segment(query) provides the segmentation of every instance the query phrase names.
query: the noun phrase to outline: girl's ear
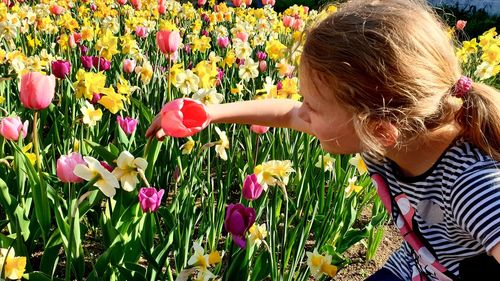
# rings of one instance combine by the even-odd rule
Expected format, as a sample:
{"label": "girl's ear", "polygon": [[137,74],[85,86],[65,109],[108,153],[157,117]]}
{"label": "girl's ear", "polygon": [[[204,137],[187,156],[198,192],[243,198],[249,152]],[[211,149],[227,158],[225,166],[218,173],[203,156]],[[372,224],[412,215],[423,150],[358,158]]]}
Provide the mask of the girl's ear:
{"label": "girl's ear", "polygon": [[396,146],[398,142],[399,136],[399,130],[392,123],[385,121],[377,121],[372,124],[372,131],[373,135],[377,138],[378,141],[383,147],[388,148]]}

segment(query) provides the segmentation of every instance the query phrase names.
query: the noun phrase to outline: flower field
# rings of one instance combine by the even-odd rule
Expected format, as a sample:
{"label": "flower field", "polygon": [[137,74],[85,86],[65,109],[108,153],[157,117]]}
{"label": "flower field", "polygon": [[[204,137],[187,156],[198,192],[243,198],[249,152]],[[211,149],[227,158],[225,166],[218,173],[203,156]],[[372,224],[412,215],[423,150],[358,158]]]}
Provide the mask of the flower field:
{"label": "flower field", "polygon": [[[263,8],[247,8],[252,0],[233,0],[230,6],[204,0],[197,1],[145,0],[23,1],[3,0],[0,9],[0,279],[56,280],[304,280],[331,277],[350,261],[342,253],[361,240],[367,248],[367,260],[374,256],[383,234],[381,226],[388,217],[372,185],[360,155],[330,155],[324,152],[314,137],[286,129],[230,124],[211,124],[198,113],[201,105],[256,99],[300,99],[297,74],[304,29],[336,10],[334,5],[320,12],[294,5],[282,13],[273,11],[274,0],[262,0]],[[494,28],[456,48],[469,76],[499,86],[500,40]],[[171,114],[170,136],[161,140],[145,137],[146,131],[159,111]],[[209,127],[196,134],[174,124],[178,117],[195,116],[189,121]],[[163,108],[164,103],[187,97],[182,104],[174,102]],[[371,219],[360,221],[361,213],[368,213]],[[455,26],[449,33],[461,32]]]}

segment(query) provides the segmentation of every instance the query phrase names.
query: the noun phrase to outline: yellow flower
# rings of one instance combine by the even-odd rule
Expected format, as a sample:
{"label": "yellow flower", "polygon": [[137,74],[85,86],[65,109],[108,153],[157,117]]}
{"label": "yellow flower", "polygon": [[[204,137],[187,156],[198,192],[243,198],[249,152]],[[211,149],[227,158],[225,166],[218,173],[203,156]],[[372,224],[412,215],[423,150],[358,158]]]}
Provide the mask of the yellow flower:
{"label": "yellow flower", "polygon": [[244,42],[239,39],[235,39],[233,40],[234,50],[237,58],[244,59],[245,59],[249,58],[252,53],[253,50],[252,49],[248,42]]}
{"label": "yellow flower", "polygon": [[360,154],[359,153],[357,154],[349,160],[349,164],[355,166],[360,175],[362,175],[366,173],[368,171],[365,163]]}
{"label": "yellow flower", "polygon": [[127,34],[125,35],[120,37],[121,44],[122,50],[122,54],[128,54],[133,55],[137,53],[138,53],[139,48],[135,39],[131,34]]}
{"label": "yellow flower", "polygon": [[228,66],[229,67],[230,67],[235,63],[236,59],[236,55],[234,51],[233,50],[229,50],[226,54],[226,55],[224,59],[222,67]]}
{"label": "yellow flower", "polygon": [[288,184],[290,172],[291,173],[296,171],[292,168],[292,164],[290,160],[286,160],[282,161],[278,160],[271,160],[255,167],[254,172],[256,175],[259,182],[262,186],[265,191],[267,191],[268,186],[273,186],[277,185],[281,186],[285,186]]}
{"label": "yellow flower", "polygon": [[[219,253],[215,251],[207,255],[204,254],[204,250],[197,242],[193,242],[193,247],[195,251],[194,255],[190,257],[188,261],[188,265],[195,265],[194,270],[195,268],[198,272],[195,280],[204,280],[204,281],[212,279],[216,277],[213,273],[208,270],[208,267],[221,262],[221,257]],[[190,273],[195,272],[188,269],[185,273]],[[185,274],[181,272],[180,276]]]}
{"label": "yellow flower", "polygon": [[334,167],[335,159],[333,158],[328,154],[324,155],[321,155],[318,161],[315,165],[315,167],[321,168],[323,167],[325,172],[328,171],[334,172]]}
{"label": "yellow flower", "polygon": [[183,144],[180,148],[182,150],[182,154],[184,155],[186,154],[190,154],[192,151],[195,145],[195,141],[190,137],[189,137],[187,142]]}
{"label": "yellow flower", "polygon": [[176,76],[176,83],[175,85],[179,90],[182,94],[187,95],[192,92],[196,92],[198,89],[199,81],[199,77],[190,70],[188,68],[188,70],[181,72],[179,72]]}
{"label": "yellow flower", "polygon": [[124,109],[124,106],[123,101],[127,99],[126,98],[120,94],[116,93],[113,87],[108,87],[110,88],[105,88],[100,91],[103,95],[99,101],[99,105],[100,103],[102,105],[112,113],[115,114],[120,110]]}
{"label": "yellow flower", "polygon": [[112,56],[118,53],[119,53],[117,49],[118,39],[119,38],[115,37],[109,29],[106,29],[105,33],[98,39],[95,45],[95,49],[97,50],[99,55],[109,61],[113,60],[112,59]]}
{"label": "yellow flower", "polygon": [[133,191],[139,181],[137,176],[140,170],[145,171],[148,165],[147,161],[143,158],[140,157],[136,158],[128,151],[122,151],[116,161],[117,166],[112,173],[116,178],[120,180],[122,188],[126,191],[130,192]]}
{"label": "yellow flower", "polygon": [[96,73],[91,72],[87,72],[82,69],[79,69],[76,75],[77,81],[72,84],[75,89],[77,98],[81,98],[82,96],[89,100],[93,98],[93,93],[100,93],[105,86],[106,80],[106,76],[102,72]]}
{"label": "yellow flower", "polygon": [[87,156],[83,157],[87,165],[81,164],[77,164],[73,172],[75,175],[87,181],[90,181],[97,177],[97,181],[95,182],[94,186],[98,187],[105,195],[109,197],[113,197],[116,193],[116,189],[119,188],[119,184],[117,180],[114,175],[101,165],[97,159]]}
{"label": "yellow flower", "polygon": [[485,80],[494,76],[495,75],[496,75],[494,66],[485,61],[479,65],[474,73],[475,76],[479,78],[479,80]]}
{"label": "yellow flower", "polygon": [[148,84],[151,80],[154,74],[153,69],[149,61],[145,61],[141,66],[136,67],[135,72],[140,75],[141,80],[144,84]]}
{"label": "yellow flower", "polygon": [[284,45],[278,40],[275,39],[270,41],[266,42],[266,46],[265,50],[268,54],[270,59],[277,61],[278,60],[284,57],[287,49],[288,48]]}
{"label": "yellow flower", "polygon": [[3,96],[0,96],[0,105],[4,103],[5,99]]}
{"label": "yellow flower", "polygon": [[211,38],[206,36],[201,36],[201,38],[195,38],[193,41],[193,46],[192,50],[195,51],[199,51],[203,53],[207,51],[207,50],[211,48],[210,42],[211,40]]}
{"label": "yellow flower", "polygon": [[88,125],[91,127],[95,126],[97,121],[100,121],[102,117],[102,113],[101,109],[99,109],[95,110],[93,105],[86,101],[86,106],[81,107],[81,111],[83,114],[83,123]]}
{"label": "yellow flower", "polygon": [[35,153],[31,153],[28,151],[30,151],[32,147],[32,143],[30,141],[30,143],[23,147],[22,150],[22,151],[24,154],[29,160],[32,165],[34,165],[36,162],[36,157]]}
{"label": "yellow flower", "polygon": [[255,222],[249,229],[249,239],[251,243],[256,245],[258,248],[262,242],[267,236],[266,224],[257,225]]}
{"label": "yellow flower", "polygon": [[220,104],[224,98],[224,95],[221,94],[217,92],[216,88],[213,88],[209,89],[199,89],[192,97],[192,98],[200,101],[204,104],[206,105],[213,104]]}
{"label": "yellow flower", "polygon": [[347,197],[348,197],[354,192],[358,193],[362,190],[363,186],[356,185],[357,178],[356,176],[351,178],[348,181],[348,185],[345,190]]}
{"label": "yellow flower", "polygon": [[278,70],[278,74],[281,78],[282,77],[289,75],[293,72],[294,68],[294,67],[287,62],[286,59],[281,59],[276,65],[276,69]]}
{"label": "yellow flower", "polygon": [[483,53],[481,57],[482,60],[492,65],[496,65],[500,63],[500,46],[497,44],[490,44],[488,48],[484,49],[483,48]]}
{"label": "yellow flower", "polygon": [[223,160],[227,160],[227,156],[226,149],[230,148],[229,147],[229,141],[225,131],[221,131],[218,127],[215,127],[215,129],[220,139],[215,146],[215,149],[218,156]]}
{"label": "yellow flower", "polygon": [[133,92],[139,88],[135,86],[130,86],[129,82],[122,76],[120,76],[118,80],[117,87],[118,94],[124,95],[124,96],[126,99],[128,104],[130,104],[130,97]]}
{"label": "yellow flower", "polygon": [[478,49],[477,48],[478,45],[477,42],[476,38],[473,39],[469,41],[464,41],[462,47],[462,48],[466,53],[471,54],[476,53]]}
{"label": "yellow flower", "polygon": [[15,252],[13,248],[8,249],[0,248],[0,273],[4,274],[3,276],[7,279],[16,280],[20,280],[25,272],[26,262],[26,257],[15,257]]}
{"label": "yellow flower", "polygon": [[487,48],[492,42],[497,34],[496,29],[496,27],[494,27],[489,30],[485,32],[480,36],[479,37],[479,41],[480,39],[479,45],[483,48]]}
{"label": "yellow flower", "polygon": [[170,81],[171,86],[172,85],[174,85],[177,83],[176,79],[176,75],[181,72],[183,71],[183,65],[181,64],[174,64],[170,69],[168,76]]}
{"label": "yellow flower", "polygon": [[193,70],[193,71],[199,78],[199,87],[206,89],[209,89],[215,87],[217,79],[216,78],[217,74],[218,74],[216,65],[210,62],[210,61],[205,60],[200,62],[199,62]]}
{"label": "yellow flower", "polygon": [[312,275],[315,279],[319,279],[323,273],[331,277],[335,277],[338,268],[331,264],[332,257],[329,255],[324,256],[319,254],[316,249],[312,252],[306,252],[307,258],[307,265],[308,265]]}

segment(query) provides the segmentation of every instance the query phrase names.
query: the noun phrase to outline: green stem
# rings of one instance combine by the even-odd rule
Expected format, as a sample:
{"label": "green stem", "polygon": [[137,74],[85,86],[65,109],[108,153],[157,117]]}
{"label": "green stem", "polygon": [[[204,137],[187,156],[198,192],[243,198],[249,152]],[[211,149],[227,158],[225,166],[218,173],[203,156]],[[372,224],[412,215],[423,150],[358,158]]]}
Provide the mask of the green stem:
{"label": "green stem", "polygon": [[[40,184],[40,190],[42,209],[45,209],[44,203],[47,199],[47,193],[44,179],[43,177],[41,161],[39,140],[37,128],[38,128],[38,111],[34,111],[33,130],[33,140],[34,148],[36,159],[36,164],[39,176]],[[44,225],[41,225],[42,234],[45,245],[47,235]],[[50,210],[43,210],[43,216],[48,212],[50,217]],[[39,223],[40,222],[41,218],[38,218]],[[36,215],[42,215],[41,213]]]}
{"label": "green stem", "polygon": [[70,229],[69,240],[66,255],[67,262],[66,267],[65,280],[70,281],[71,279],[71,269],[72,259],[71,252],[73,240],[73,234],[74,218],[74,214],[72,206],[73,197],[72,193],[71,184],[69,184],[69,189],[68,187],[69,194],[68,213],[68,217],[70,225],[69,231]]}

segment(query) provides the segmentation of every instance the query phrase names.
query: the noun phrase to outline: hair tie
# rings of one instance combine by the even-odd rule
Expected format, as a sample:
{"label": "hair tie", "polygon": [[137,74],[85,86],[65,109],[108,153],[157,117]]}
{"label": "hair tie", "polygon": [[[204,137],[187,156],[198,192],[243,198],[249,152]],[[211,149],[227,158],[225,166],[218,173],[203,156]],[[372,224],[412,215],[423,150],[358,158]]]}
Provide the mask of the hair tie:
{"label": "hair tie", "polygon": [[453,88],[452,96],[459,98],[463,98],[466,94],[468,94],[472,87],[472,79],[466,76],[461,76],[459,80],[456,83]]}

